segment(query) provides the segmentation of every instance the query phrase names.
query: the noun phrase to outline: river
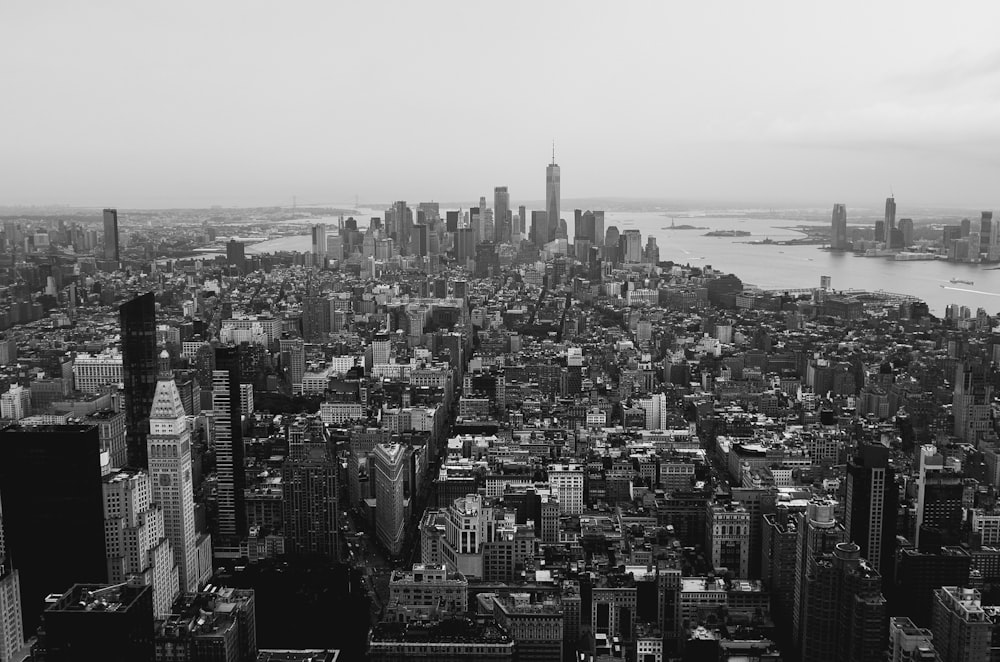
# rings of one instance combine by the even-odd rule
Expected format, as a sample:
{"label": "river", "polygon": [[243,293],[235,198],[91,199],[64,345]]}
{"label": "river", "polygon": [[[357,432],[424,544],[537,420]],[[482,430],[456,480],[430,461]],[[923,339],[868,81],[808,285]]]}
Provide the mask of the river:
{"label": "river", "polygon": [[[878,289],[916,296],[926,301],[934,314],[943,315],[947,305],[953,303],[970,307],[973,314],[980,306],[993,315],[1000,311],[1000,270],[993,270],[987,265],[953,263],[944,261],[895,261],[890,259],[858,257],[850,253],[831,252],[814,245],[787,246],[770,244],[752,246],[746,242],[769,238],[777,241],[803,236],[789,227],[809,224],[826,225],[819,221],[746,217],[727,210],[713,213],[681,212],[672,214],[675,222],[707,229],[670,230],[671,215],[648,211],[614,211],[605,213],[605,227],[616,225],[619,230],[638,229],[643,233],[643,246],[649,233],[656,237],[661,259],[694,266],[710,265],[717,270],[734,273],[745,282],[766,289],[819,287],[821,275],[831,276],[833,289]],[[283,237],[247,246],[247,253],[310,250],[310,238],[307,234]],[[709,230],[739,230],[751,232],[749,237],[704,237]],[[951,283],[952,278],[973,281],[973,285]],[[572,218],[568,221],[572,232]]]}

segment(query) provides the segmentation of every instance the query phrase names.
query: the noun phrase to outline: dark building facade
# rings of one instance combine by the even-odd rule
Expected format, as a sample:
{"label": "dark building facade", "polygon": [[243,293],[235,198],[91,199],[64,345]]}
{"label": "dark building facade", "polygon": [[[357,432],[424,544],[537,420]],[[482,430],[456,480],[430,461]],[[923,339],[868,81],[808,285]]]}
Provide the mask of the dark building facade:
{"label": "dark building facade", "polygon": [[123,371],[126,420],[127,460],[130,467],[144,470],[148,464],[146,442],[149,415],[156,386],[158,370],[156,344],[155,298],[151,291],[120,305],[119,310],[123,356]]}
{"label": "dark building facade", "polygon": [[889,451],[887,447],[868,444],[860,448],[859,453],[848,462],[845,515],[845,525],[849,538],[859,545],[863,557],[868,559],[883,576],[889,575],[895,552],[896,515],[898,503],[898,492],[895,482],[895,472],[889,461]]}
{"label": "dark building facade", "polygon": [[116,209],[104,209],[103,214],[104,237],[103,241],[104,245],[104,259],[108,261],[119,262],[120,258],[119,239],[118,214]]}
{"label": "dark building facade", "polygon": [[151,586],[76,584],[44,612],[43,631],[32,651],[35,662],[79,662],[91,660],[105,662],[154,662],[153,598]]}
{"label": "dark building facade", "polygon": [[11,425],[0,429],[0,499],[3,505],[3,524],[8,558],[20,574],[22,612],[26,637],[35,632],[46,595],[81,581],[95,583],[106,581],[103,503],[100,463],[100,438],[97,426],[70,425],[30,426]]}

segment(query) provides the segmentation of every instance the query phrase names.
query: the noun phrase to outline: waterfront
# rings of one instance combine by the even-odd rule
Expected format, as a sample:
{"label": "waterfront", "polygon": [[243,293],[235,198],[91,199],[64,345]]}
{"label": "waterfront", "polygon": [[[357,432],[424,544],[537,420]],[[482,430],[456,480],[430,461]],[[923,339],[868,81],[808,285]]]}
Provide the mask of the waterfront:
{"label": "waterfront", "polygon": [[[983,306],[990,314],[1000,312],[1000,272],[983,265],[955,263],[944,261],[895,261],[890,259],[858,257],[851,253],[831,252],[814,245],[747,244],[767,238],[776,241],[800,238],[803,234],[790,228],[801,225],[827,226],[828,221],[817,220],[813,214],[803,213],[801,218],[790,218],[785,211],[780,218],[741,217],[730,209],[702,214],[698,212],[609,211],[605,216],[605,228],[614,225],[620,230],[639,229],[644,239],[649,235],[656,237],[662,260],[697,266],[710,265],[717,270],[734,273],[746,283],[767,289],[819,287],[820,276],[831,276],[833,289],[879,289],[916,296],[926,301],[934,314],[943,315],[947,305],[953,303],[976,309]],[[248,253],[310,250],[310,237],[304,234],[277,238],[246,247]],[[739,230],[751,232],[749,237],[709,237],[704,234],[711,230]],[[709,229],[669,230],[671,216],[678,224],[689,224]],[[951,278],[973,281],[974,285],[952,284]],[[313,222],[335,223],[337,218],[317,218]],[[568,220],[572,232],[572,214]]]}

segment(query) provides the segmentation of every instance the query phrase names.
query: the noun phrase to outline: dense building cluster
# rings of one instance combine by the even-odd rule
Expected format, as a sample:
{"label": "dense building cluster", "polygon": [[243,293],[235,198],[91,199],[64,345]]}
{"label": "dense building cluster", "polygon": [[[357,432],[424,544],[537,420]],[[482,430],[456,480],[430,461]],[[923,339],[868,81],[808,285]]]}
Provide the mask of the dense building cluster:
{"label": "dense building cluster", "polygon": [[[369,632],[323,632],[333,645],[360,636],[371,660],[850,660],[987,660],[1000,655],[1000,446],[995,417],[1000,341],[985,310],[933,317],[919,299],[880,292],[834,292],[827,283],[786,292],[745,286],[735,274],[661,261],[655,240],[606,224],[603,211],[574,211],[572,241],[559,209],[560,169],[547,166],[545,210],[513,206],[506,186],[467,211],[395,202],[365,227],[352,218],[309,226],[311,251],[250,256],[235,238],[217,255],[162,259],[156,244],[121,241],[118,212],[108,209],[94,222],[26,219],[4,221],[0,295],[0,660],[128,659],[165,660],[333,659],[334,652],[261,650],[256,632],[263,596],[234,584],[247,567],[350,566],[372,615]],[[875,251],[909,247],[905,219],[896,227],[894,201]],[[176,230],[196,246],[212,244],[201,218]],[[834,207],[834,248],[847,248],[846,207]]]}

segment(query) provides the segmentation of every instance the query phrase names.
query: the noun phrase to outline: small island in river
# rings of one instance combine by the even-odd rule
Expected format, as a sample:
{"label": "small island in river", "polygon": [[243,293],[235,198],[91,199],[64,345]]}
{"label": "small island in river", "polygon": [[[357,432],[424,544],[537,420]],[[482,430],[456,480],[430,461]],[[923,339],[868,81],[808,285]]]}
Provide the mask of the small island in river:
{"label": "small island in river", "polygon": [[705,234],[704,236],[719,237],[742,237],[751,236],[751,232],[740,230],[716,230]]}

